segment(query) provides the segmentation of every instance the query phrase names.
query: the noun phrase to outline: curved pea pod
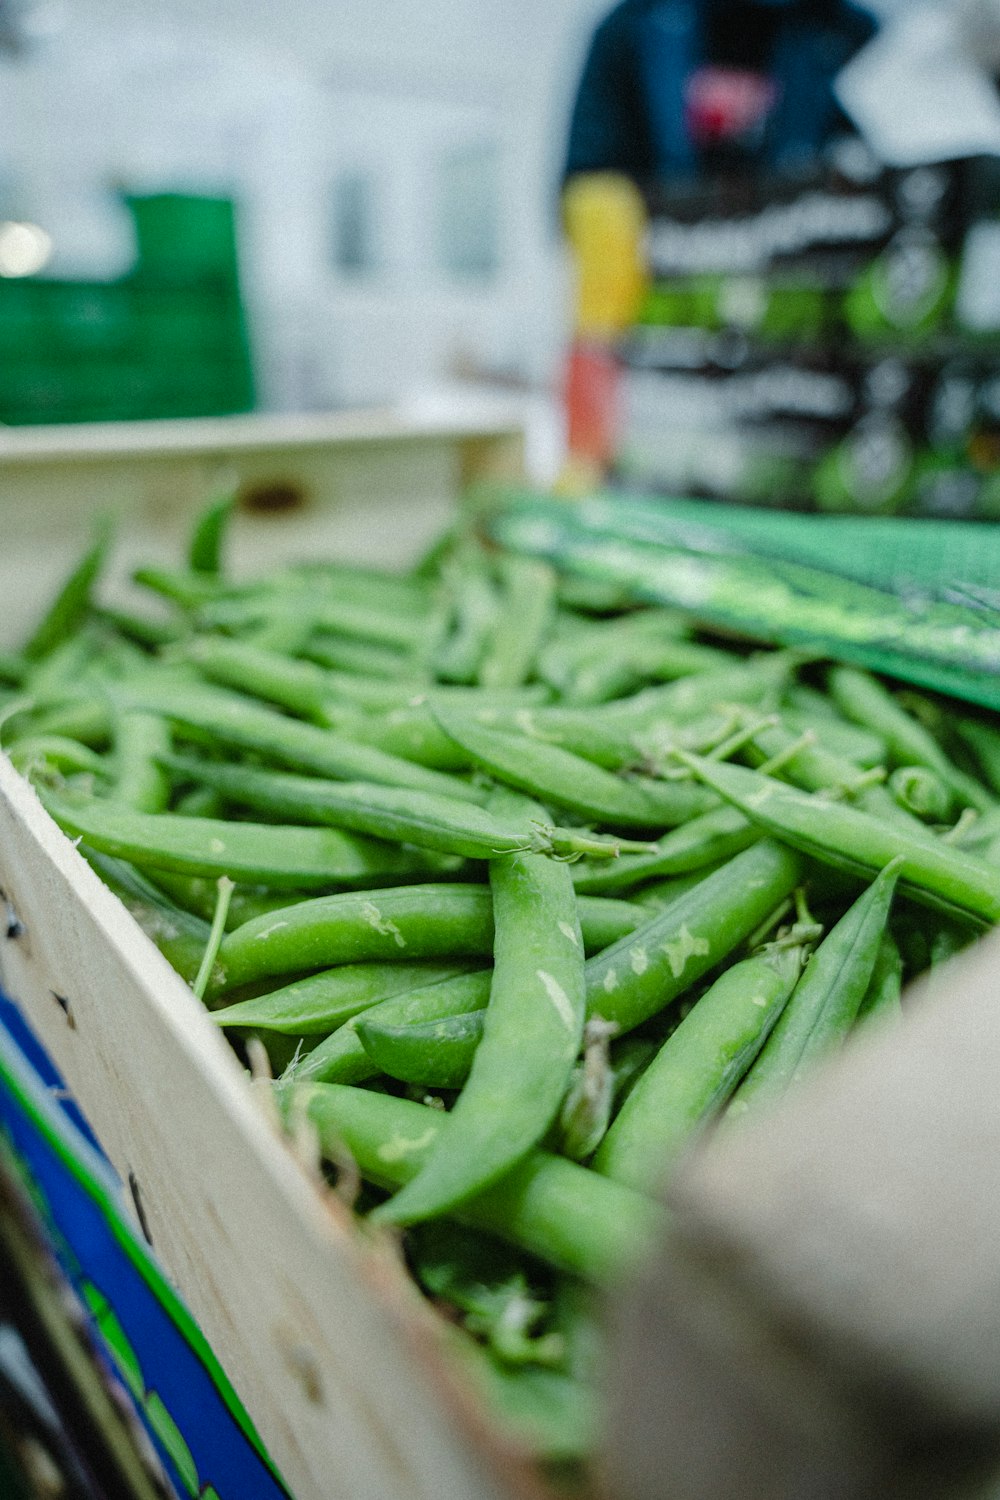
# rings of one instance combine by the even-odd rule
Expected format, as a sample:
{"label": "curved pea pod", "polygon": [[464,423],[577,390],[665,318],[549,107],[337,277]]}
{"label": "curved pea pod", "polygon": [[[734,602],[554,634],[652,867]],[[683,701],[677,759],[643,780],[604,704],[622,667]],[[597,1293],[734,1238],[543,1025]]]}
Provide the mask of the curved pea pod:
{"label": "curved pea pod", "polygon": [[962,803],[983,811],[993,808],[996,799],[977,781],[954,766],[933,735],[907,713],[895,700],[884,686],[868,674],[852,667],[836,666],[828,674],[828,686],[833,698],[846,716],[882,735],[896,763],[923,765],[936,772]]}
{"label": "curved pea pod", "polygon": [[692,819],[664,836],[648,853],[622,856],[605,867],[583,862],[573,867],[573,881],[578,894],[600,894],[626,890],[642,881],[689,873],[731,857],[748,847],[760,837],[759,831],[742,813],[724,805]]}
{"label": "curved pea pod", "polygon": [[691,1008],[635,1084],[592,1161],[594,1170],[644,1192],[654,1192],[699,1128],[729,1099],[778,1021],[801,973],[806,951],[798,946],[763,953],[730,967]]}
{"label": "curved pea pod", "polygon": [[358,1038],[378,1072],[400,1081],[428,1088],[459,1089],[466,1083],[483,1031],[485,1009],[407,1026],[392,1026],[380,1021],[360,1017],[356,1029]]}
{"label": "curved pea pod", "polygon": [[22,650],[22,655],[30,661],[39,661],[76,634],[89,613],[94,588],[107,559],[112,533],[111,522],[106,518],[97,525],[94,540],[66,579]]}
{"label": "curved pea pod", "polygon": [[715,799],[684,782],[627,781],[559,747],[488,728],[470,718],[439,706],[434,709],[440,726],[470,755],[474,762],[504,783],[578,815],[614,826],[645,828],[682,823],[714,806]]}
{"label": "curved pea pod", "polygon": [[872,979],[902,863],[898,858],[888,865],[817,948],[777,1025],[733,1100],[729,1113],[737,1114],[780,1097],[818,1059],[842,1042],[852,1027]]}
{"label": "curved pea pod", "polygon": [[531,854],[511,854],[489,863],[495,927],[493,977],[480,1041],[467,1080],[431,1153],[415,1177],[395,1197],[374,1212],[377,1219],[405,1224],[436,1216],[494,1183],[543,1138],[559,1108],[582,1040],[585,1012],[584,949],[572,878],[568,866]]}
{"label": "curved pea pod", "polygon": [[228,875],[232,879],[295,888],[377,885],[389,877],[398,880],[410,875],[415,881],[450,868],[429,852],[401,850],[378,840],[366,839],[334,829],[233,822],[165,813],[145,814],[109,801],[66,793],[60,796],[40,787],[39,799],[65,833],[84,838],[93,848],[150,869],[161,869],[202,876]]}
{"label": "curved pea pod", "polygon": [[700,645],[668,635],[660,639],[639,638],[623,643],[607,639],[591,658],[581,662],[564,685],[564,696],[568,702],[594,705],[607,702],[633,690],[644,681],[672,680],[708,671],[716,671],[730,667],[732,659],[729,654],[716,648]]}
{"label": "curved pea pod", "polygon": [[695,775],[764,829],[820,861],[860,874],[875,874],[900,855],[903,860],[900,877],[903,889],[916,900],[990,924],[1000,921],[1000,872],[982,861],[943,842],[928,831],[883,822],[861,810],[802,793],[775,780],[742,767],[708,761],[680,753]]}
{"label": "curved pea pod", "polygon": [[886,932],[882,937],[869,984],[859,1008],[858,1022],[880,1019],[898,1019],[901,1014],[901,1000],[903,976],[903,960],[898,946],[890,933]]}
{"label": "curved pea pod", "polygon": [[515,688],[528,680],[533,673],[538,654],[550,630],[556,603],[556,580],[554,570],[544,563],[515,556],[504,556],[499,563],[500,600],[497,612],[479,663],[477,675],[479,683],[486,688]]}
{"label": "curved pea pod", "polygon": [[585,852],[615,859],[622,846],[621,841],[588,835],[578,830],[552,828],[520,818],[494,816],[491,811],[451,798],[371,783],[333,781],[170,755],[161,759],[174,771],[217,789],[231,802],[274,816],[310,823],[320,823],[453,856],[487,860],[500,854],[529,850],[569,857]]}
{"label": "curved pea pod", "polygon": [[1000,730],[995,725],[968,718],[962,718],[954,725],[959,735],[972,752],[989,788],[996,794],[1000,795]]}
{"label": "curved pea pod", "polygon": [[108,776],[110,768],[101,756],[77,740],[59,735],[26,735],[15,742],[6,752],[11,762],[22,774],[30,777],[36,770],[51,767],[64,775],[84,773],[103,780]]}
{"label": "curved pea pod", "polygon": [[212,500],[196,519],[188,542],[187,553],[188,565],[193,572],[217,576],[222,572],[223,548],[229,523],[235,508],[237,498],[235,493],[229,493]]}
{"label": "curved pea pod", "polygon": [[615,1024],[619,1032],[628,1032],[661,1011],[748,939],[802,880],[804,868],[801,858],[792,850],[773,840],[763,838],[644,923],[640,928],[588,961],[586,968],[588,1011]]}
{"label": "curved pea pod", "polygon": [[176,906],[128,863],[82,845],[80,851],[104,883],[121,901],[141,928],[181,977],[190,984],[197,976],[210,936],[210,924]]}
{"label": "curved pea pod", "polygon": [[954,811],[954,797],[952,791],[936,772],[922,766],[906,766],[897,768],[889,778],[890,791],[901,807],[921,820],[932,823],[945,823]]}
{"label": "curved pea pod", "polygon": [[485,794],[457,777],[433,771],[352,740],[337,732],[293,719],[232,692],[174,680],[162,681],[151,672],[114,686],[109,695],[119,706],[144,709],[226,744],[257,752],[281,763],[338,779],[372,781],[452,796],[464,801],[483,802]]}
{"label": "curved pea pod", "polygon": [[454,967],[429,964],[345,964],[295,982],[278,990],[232,1004],[214,1012],[212,1019],[223,1028],[244,1027],[293,1035],[329,1035],[347,1021],[394,995],[433,986],[465,972]]}
{"label": "curved pea pod", "polygon": [[[225,937],[219,954],[227,988],[231,988],[272,976],[330,967],[339,963],[485,959],[492,954],[494,929],[491,893],[487,887],[456,883],[436,883],[317,897],[249,921]],[[638,927],[645,914],[632,904],[603,898],[587,898],[578,904],[585,947],[596,950]]]}
{"label": "curved pea pod", "polygon": [[716,709],[721,705],[733,703],[756,704],[770,700],[780,693],[802,661],[801,655],[793,651],[776,651],[745,658],[733,658],[733,665],[717,671],[702,672],[665,685],[649,688],[628,698],[597,707],[592,711],[602,724],[630,724],[633,733],[660,720],[681,721],[699,717]]}
{"label": "curved pea pod", "polygon": [[[365,1012],[366,1019],[386,1029],[419,1027],[484,1011],[489,997],[491,972],[487,970],[465,974],[389,997]],[[288,1071],[281,1083],[310,1081],[350,1084],[357,1084],[376,1076],[381,1070],[362,1044],[354,1019],[348,1021],[312,1051],[299,1059]]]}
{"label": "curved pea pod", "polygon": [[170,788],[169,779],[159,758],[170,749],[170,732],[168,722],[160,716],[137,710],[124,710],[114,715],[114,800],[143,813],[160,813],[168,806]]}
{"label": "curved pea pod", "polygon": [[[541,1151],[532,1151],[494,1186],[463,1202],[453,1215],[460,1221],[489,1231],[530,1251],[546,1262],[583,1279],[602,1284],[618,1282],[661,1238],[666,1228],[666,1212],[652,1200],[566,1160]],[[390,1190],[410,1182],[427,1160],[448,1118],[443,1112],[373,1091],[318,1083],[301,1089],[302,1107],[318,1133],[322,1147],[339,1156],[346,1146],[365,1179]]]}
{"label": "curved pea pod", "polygon": [[846,796],[852,803],[875,816],[912,827],[918,826],[917,820],[904,810],[885,787],[871,782],[859,773],[855,764],[829,749],[822,739],[820,730],[818,743],[805,743],[784,724],[760,728],[746,746],[746,757],[754,767],[780,758],[780,777],[807,791],[820,791]]}

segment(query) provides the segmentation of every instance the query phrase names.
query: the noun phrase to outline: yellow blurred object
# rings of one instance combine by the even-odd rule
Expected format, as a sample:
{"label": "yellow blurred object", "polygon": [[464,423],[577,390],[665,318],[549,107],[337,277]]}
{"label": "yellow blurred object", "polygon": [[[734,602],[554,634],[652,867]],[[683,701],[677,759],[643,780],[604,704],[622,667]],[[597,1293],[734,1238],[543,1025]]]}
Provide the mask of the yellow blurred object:
{"label": "yellow blurred object", "polygon": [[592,338],[611,337],[634,323],[648,279],[643,254],[647,217],[643,197],[629,178],[613,173],[578,174],[570,179],[563,194],[563,212],[566,231],[574,256],[576,273],[575,334]]}

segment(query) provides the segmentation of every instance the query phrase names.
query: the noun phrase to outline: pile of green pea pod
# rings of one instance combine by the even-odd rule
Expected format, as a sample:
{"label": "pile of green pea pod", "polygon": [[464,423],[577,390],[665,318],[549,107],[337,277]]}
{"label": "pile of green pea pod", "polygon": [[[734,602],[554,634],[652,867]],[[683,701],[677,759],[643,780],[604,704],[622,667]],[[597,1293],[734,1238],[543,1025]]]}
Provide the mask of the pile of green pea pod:
{"label": "pile of green pea pod", "polygon": [[585,1462],[595,1429],[597,1293],[624,1275],[665,1230],[659,1189],[698,1132],[766,1106],[858,1028],[897,1023],[902,985],[1000,921],[1000,726],[988,716],[814,657],[711,640],[683,615],[482,547],[471,531],[456,531],[408,575],[322,562],[235,582],[219,566],[229,505],[220,503],[199,519],[183,566],[137,573],[150,601],[137,612],[101,608],[94,593],[109,542],[97,539],[20,652],[0,657],[0,738],[51,814],[199,996],[242,1055],[249,1036],[266,1044],[277,1097],[292,1130],[307,1120],[334,1175],[350,1160],[362,1184],[354,1207],[369,1225],[395,1226],[415,1281],[448,1315],[456,1350],[521,1444],[550,1465]]}

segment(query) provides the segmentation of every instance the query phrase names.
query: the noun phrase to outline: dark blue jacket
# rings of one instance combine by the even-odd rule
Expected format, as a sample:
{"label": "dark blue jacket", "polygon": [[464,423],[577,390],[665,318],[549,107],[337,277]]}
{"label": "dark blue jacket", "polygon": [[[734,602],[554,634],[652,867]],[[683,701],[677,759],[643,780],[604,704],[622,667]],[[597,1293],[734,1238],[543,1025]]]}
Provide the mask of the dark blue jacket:
{"label": "dark blue jacket", "polygon": [[779,170],[812,157],[832,132],[846,126],[831,89],[837,73],[877,29],[871,15],[850,0],[803,0],[785,5],[748,0],[625,0],[612,11],[593,36],[574,107],[565,173],[610,170],[622,172],[644,185],[695,178],[705,165],[687,132],[684,102],[686,80],[702,65],[711,63],[766,72],[778,86],[778,99],[756,153],[762,165]]}

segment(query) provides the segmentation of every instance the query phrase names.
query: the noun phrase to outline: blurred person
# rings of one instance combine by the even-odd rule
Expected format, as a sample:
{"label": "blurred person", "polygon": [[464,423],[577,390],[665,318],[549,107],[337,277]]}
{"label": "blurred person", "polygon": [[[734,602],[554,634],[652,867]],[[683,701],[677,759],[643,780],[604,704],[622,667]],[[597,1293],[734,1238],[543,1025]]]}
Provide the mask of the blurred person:
{"label": "blurred person", "polygon": [[873,15],[853,0],[622,0],[598,27],[590,45],[573,109],[564,177],[593,172],[618,172],[644,187],[694,180],[720,164],[786,170],[808,164],[831,134],[849,129],[832,92],[835,76],[876,31]]}
{"label": "blurred person", "polygon": [[853,0],[622,0],[598,26],[587,53],[573,111],[563,178],[563,219],[574,254],[576,291],[573,336],[563,374],[568,458],[562,485],[571,492],[591,487],[611,465],[617,442],[619,373],[614,339],[635,317],[644,289],[645,198],[725,174],[792,172],[808,168],[830,137],[851,130],[833,94],[835,77],[877,30],[873,16]]}

